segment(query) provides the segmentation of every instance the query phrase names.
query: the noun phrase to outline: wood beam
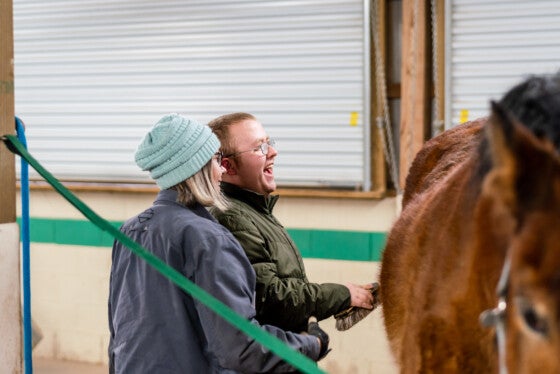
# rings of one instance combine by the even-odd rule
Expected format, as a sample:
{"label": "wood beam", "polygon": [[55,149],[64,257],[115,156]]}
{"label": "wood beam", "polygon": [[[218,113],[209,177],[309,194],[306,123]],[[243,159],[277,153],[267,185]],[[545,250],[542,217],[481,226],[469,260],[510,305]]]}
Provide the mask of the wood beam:
{"label": "wood beam", "polygon": [[[20,255],[19,228],[16,222],[16,207],[15,203],[16,195],[15,157],[4,144],[0,144],[0,302],[2,309],[0,316],[0,334],[3,343],[0,349],[0,363],[2,372],[20,374],[23,368],[22,357],[23,350],[22,341],[22,327],[20,269]],[[13,28],[13,7],[12,0],[0,0],[0,136],[15,133],[14,99]]]}
{"label": "wood beam", "polygon": [[402,34],[401,107],[400,134],[400,166],[399,171],[401,188],[403,188],[409,168],[415,156],[429,135],[430,121],[430,113],[431,83],[429,79],[431,75],[429,67],[430,54],[427,36],[428,14],[428,2],[421,0],[403,0]]}
{"label": "wood beam", "polygon": [[[377,126],[376,121],[377,117],[383,116],[383,107],[378,97],[381,93],[377,90],[376,67],[376,58],[373,37],[373,33],[377,33],[381,50],[380,57],[382,61],[386,61],[386,0],[371,1],[371,7],[378,5],[378,24],[371,23],[370,41],[371,51],[370,55],[371,79],[369,83],[371,88],[371,97],[370,106],[372,109],[371,113],[370,134],[370,148],[371,152],[370,156],[371,164],[371,191],[377,195],[382,196],[386,190],[387,182],[387,172],[383,149],[383,140]],[[376,9],[370,9],[371,14],[375,14]],[[382,66],[386,66],[385,62]]]}
{"label": "wood beam", "polygon": [[[13,11],[12,0],[0,0],[0,136],[15,133],[14,95],[13,36]],[[0,223],[10,223],[16,221],[16,206],[15,202],[16,196],[15,157],[4,145],[0,145]]]}

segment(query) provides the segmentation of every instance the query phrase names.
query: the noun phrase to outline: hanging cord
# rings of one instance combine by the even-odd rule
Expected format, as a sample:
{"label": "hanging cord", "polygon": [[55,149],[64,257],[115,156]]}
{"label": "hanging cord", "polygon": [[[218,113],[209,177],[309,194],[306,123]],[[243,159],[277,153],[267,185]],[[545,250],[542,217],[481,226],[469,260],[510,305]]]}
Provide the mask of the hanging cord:
{"label": "hanging cord", "polygon": [[277,338],[238,314],[232,309],[187,278],[181,273],[168,265],[162,260],[127,236],[92,210],[65,187],[49,172],[41,166],[36,159],[31,156],[15,136],[9,134],[1,137],[0,139],[4,141],[9,150],[21,156],[63,197],[76,208],[90,221],[103,231],[107,232],[118,241],[126,246],[136,255],[144,260],[157,271],[187,293],[241,331],[252,338],[296,368],[307,374],[325,374],[314,361],[289,346]]}
{"label": "hanging cord", "polygon": [[431,0],[432,42],[432,72],[434,88],[434,117],[432,123],[432,137],[442,132],[444,127],[444,122],[440,117],[442,112],[440,106],[439,74],[438,51],[438,23],[437,14],[438,10],[437,5],[438,0]]}
{"label": "hanging cord", "polygon": [[373,0],[373,4],[370,18],[371,28],[373,35],[375,62],[375,69],[377,88],[377,94],[378,108],[382,108],[382,116],[376,116],[376,123],[383,146],[385,158],[389,166],[389,170],[392,181],[398,195],[402,194],[398,177],[399,173],[396,160],[393,142],[393,137],[389,113],[387,94],[386,80],[384,63],[382,57],[378,31],[379,19],[379,0]]}
{"label": "hanging cord", "polygon": [[[33,374],[32,359],[32,333],[31,310],[30,264],[30,255],[29,202],[29,190],[28,163],[22,156],[21,160],[20,185],[22,218],[21,222],[22,258],[23,297],[23,327],[24,349],[24,365],[26,374]],[[27,150],[27,144],[22,121],[17,117],[15,117],[15,125],[18,139]]]}

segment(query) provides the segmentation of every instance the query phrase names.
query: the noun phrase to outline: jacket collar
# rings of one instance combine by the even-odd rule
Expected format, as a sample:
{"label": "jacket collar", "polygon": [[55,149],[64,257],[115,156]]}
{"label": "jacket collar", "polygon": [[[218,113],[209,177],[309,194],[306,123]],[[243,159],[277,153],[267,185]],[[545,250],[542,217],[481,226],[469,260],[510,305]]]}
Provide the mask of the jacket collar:
{"label": "jacket collar", "polygon": [[160,190],[153,205],[177,205],[190,210],[197,215],[201,217],[210,219],[215,221],[214,217],[211,215],[205,207],[198,203],[196,203],[191,207],[187,207],[177,201],[177,197],[178,193],[174,190],[168,189]]}
{"label": "jacket collar", "polygon": [[221,185],[222,191],[230,198],[236,199],[246,203],[255,209],[263,212],[267,214],[272,214],[272,211],[280,195],[270,195],[267,197],[265,196],[246,189],[243,189],[233,184],[221,181]]}

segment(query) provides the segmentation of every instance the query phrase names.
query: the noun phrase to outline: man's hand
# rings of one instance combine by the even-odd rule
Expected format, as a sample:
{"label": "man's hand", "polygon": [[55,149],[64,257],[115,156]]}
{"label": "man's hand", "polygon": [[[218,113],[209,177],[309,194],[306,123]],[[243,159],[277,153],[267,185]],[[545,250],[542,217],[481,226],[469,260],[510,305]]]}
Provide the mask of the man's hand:
{"label": "man's hand", "polygon": [[353,306],[368,309],[373,309],[374,305],[374,297],[371,290],[372,290],[373,286],[371,283],[364,285],[359,286],[351,283],[347,283],[346,286],[349,289],[351,297],[351,302],[350,306]]}

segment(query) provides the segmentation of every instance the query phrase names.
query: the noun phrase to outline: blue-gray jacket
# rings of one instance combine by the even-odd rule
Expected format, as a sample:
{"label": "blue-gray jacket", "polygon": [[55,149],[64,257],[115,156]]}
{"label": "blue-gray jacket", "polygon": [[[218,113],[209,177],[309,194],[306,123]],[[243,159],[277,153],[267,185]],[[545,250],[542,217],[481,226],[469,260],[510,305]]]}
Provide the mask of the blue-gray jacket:
{"label": "blue-gray jacket", "polygon": [[[113,247],[109,300],[109,325],[111,336],[109,347],[110,372],[118,373],[183,373],[278,372],[293,371],[291,366],[184,292],[121,244],[116,241]],[[152,207],[125,222],[120,230],[241,315],[256,324],[254,302],[255,274],[240,245],[226,229],[217,223],[203,206],[188,208],[176,202],[176,191],[165,190],[160,192]],[[319,356],[319,343],[315,337],[286,332],[276,327],[263,325],[262,328],[314,360]]]}

